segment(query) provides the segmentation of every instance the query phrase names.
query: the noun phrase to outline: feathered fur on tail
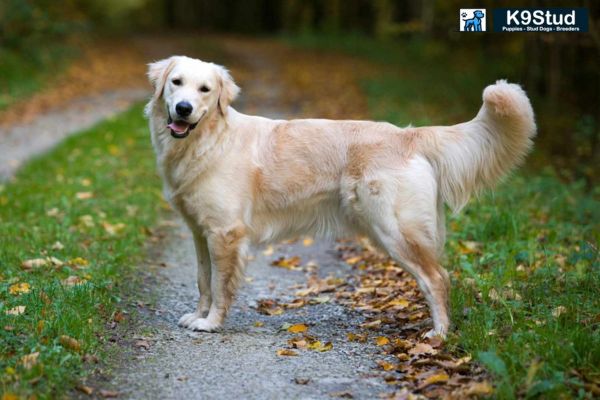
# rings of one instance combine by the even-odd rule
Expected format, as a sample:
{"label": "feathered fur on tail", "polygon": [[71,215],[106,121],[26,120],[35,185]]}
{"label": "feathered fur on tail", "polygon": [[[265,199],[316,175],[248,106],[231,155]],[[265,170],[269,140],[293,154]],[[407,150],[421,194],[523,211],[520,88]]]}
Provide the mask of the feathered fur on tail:
{"label": "feathered fur on tail", "polygon": [[531,148],[536,131],[533,109],[525,92],[520,86],[501,80],[486,88],[483,93],[483,105],[475,118],[468,122],[448,127],[434,127],[436,139],[435,154],[430,154],[430,158],[438,175],[440,192],[443,199],[456,213],[468,202],[471,195],[487,187],[491,187],[516,166],[520,164]]}

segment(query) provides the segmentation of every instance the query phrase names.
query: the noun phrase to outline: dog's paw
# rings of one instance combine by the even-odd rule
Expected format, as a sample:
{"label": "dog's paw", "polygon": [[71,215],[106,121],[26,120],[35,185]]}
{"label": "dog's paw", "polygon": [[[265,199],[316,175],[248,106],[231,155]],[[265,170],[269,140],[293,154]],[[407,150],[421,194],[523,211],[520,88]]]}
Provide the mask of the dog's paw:
{"label": "dog's paw", "polygon": [[434,330],[436,329],[432,329],[427,332],[423,334],[422,333],[422,338],[425,339],[431,339],[436,337],[440,337],[443,341],[444,340],[446,339],[446,335],[445,332],[441,332]]}
{"label": "dog's paw", "polygon": [[192,322],[187,328],[196,331],[213,332],[219,329],[222,325],[215,323],[209,319],[205,318],[199,318]]}
{"label": "dog's paw", "polygon": [[195,312],[193,313],[189,313],[185,314],[179,319],[178,324],[179,326],[187,328],[195,321],[202,318],[202,316]]}

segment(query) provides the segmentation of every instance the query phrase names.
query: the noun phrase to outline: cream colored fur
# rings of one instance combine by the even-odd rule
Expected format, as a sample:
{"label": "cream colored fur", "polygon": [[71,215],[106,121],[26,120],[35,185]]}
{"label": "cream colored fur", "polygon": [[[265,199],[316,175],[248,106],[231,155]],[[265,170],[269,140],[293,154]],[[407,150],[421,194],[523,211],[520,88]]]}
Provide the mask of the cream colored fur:
{"label": "cream colored fur", "polygon": [[[415,277],[430,307],[433,323],[431,334],[445,335],[449,326],[448,312],[449,278],[439,263],[445,241],[444,202],[457,211],[465,205],[472,194],[493,185],[523,159],[531,147],[536,128],[530,102],[520,86],[500,81],[484,90],[482,108],[472,121],[445,127],[400,128],[388,123],[361,121],[337,121],[314,119],[285,121],[245,115],[229,107],[239,90],[224,67],[184,57],[172,57],[150,65],[149,76],[156,91],[146,109],[159,169],[164,180],[165,196],[186,221],[193,234],[198,256],[198,285],[201,296],[196,311],[181,317],[180,325],[195,330],[211,331],[221,327],[243,272],[247,247],[306,234],[335,237],[358,234],[366,235]],[[198,124],[185,139],[173,139],[167,126],[168,113],[173,116],[175,104],[183,99],[195,106],[188,122]],[[206,84],[212,89],[206,94],[197,89]],[[172,83],[174,77],[184,80],[178,87]]]}

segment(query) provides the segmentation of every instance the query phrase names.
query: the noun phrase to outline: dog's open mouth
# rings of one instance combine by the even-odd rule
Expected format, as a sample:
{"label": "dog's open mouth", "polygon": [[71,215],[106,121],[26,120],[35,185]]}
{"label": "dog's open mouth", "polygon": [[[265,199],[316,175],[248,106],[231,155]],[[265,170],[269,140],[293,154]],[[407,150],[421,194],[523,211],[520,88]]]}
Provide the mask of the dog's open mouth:
{"label": "dog's open mouth", "polygon": [[169,115],[168,123],[167,127],[171,130],[171,136],[178,139],[182,139],[188,136],[191,130],[193,130],[197,125],[197,123],[191,124],[187,122],[180,120],[174,121]]}

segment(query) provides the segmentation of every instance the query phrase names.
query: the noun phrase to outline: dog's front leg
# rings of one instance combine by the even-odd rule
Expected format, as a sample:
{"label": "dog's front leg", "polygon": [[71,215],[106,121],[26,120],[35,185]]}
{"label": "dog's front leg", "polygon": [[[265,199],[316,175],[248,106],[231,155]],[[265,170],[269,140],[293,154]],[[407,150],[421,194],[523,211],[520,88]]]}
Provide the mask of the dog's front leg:
{"label": "dog's front leg", "polygon": [[200,295],[196,311],[182,316],[179,321],[179,325],[185,327],[189,327],[195,320],[204,318],[208,315],[210,307],[212,303],[211,282],[211,262],[210,255],[206,238],[202,234],[194,232],[193,234],[195,247],[197,258],[197,284]]}
{"label": "dog's front leg", "polygon": [[244,227],[234,227],[229,229],[215,231],[207,236],[207,242],[213,269],[211,278],[212,296],[212,303],[206,318],[197,319],[187,327],[191,329],[202,331],[214,331],[222,326],[228,310],[232,303],[238,286],[242,279],[246,259],[245,255],[247,246]]}

